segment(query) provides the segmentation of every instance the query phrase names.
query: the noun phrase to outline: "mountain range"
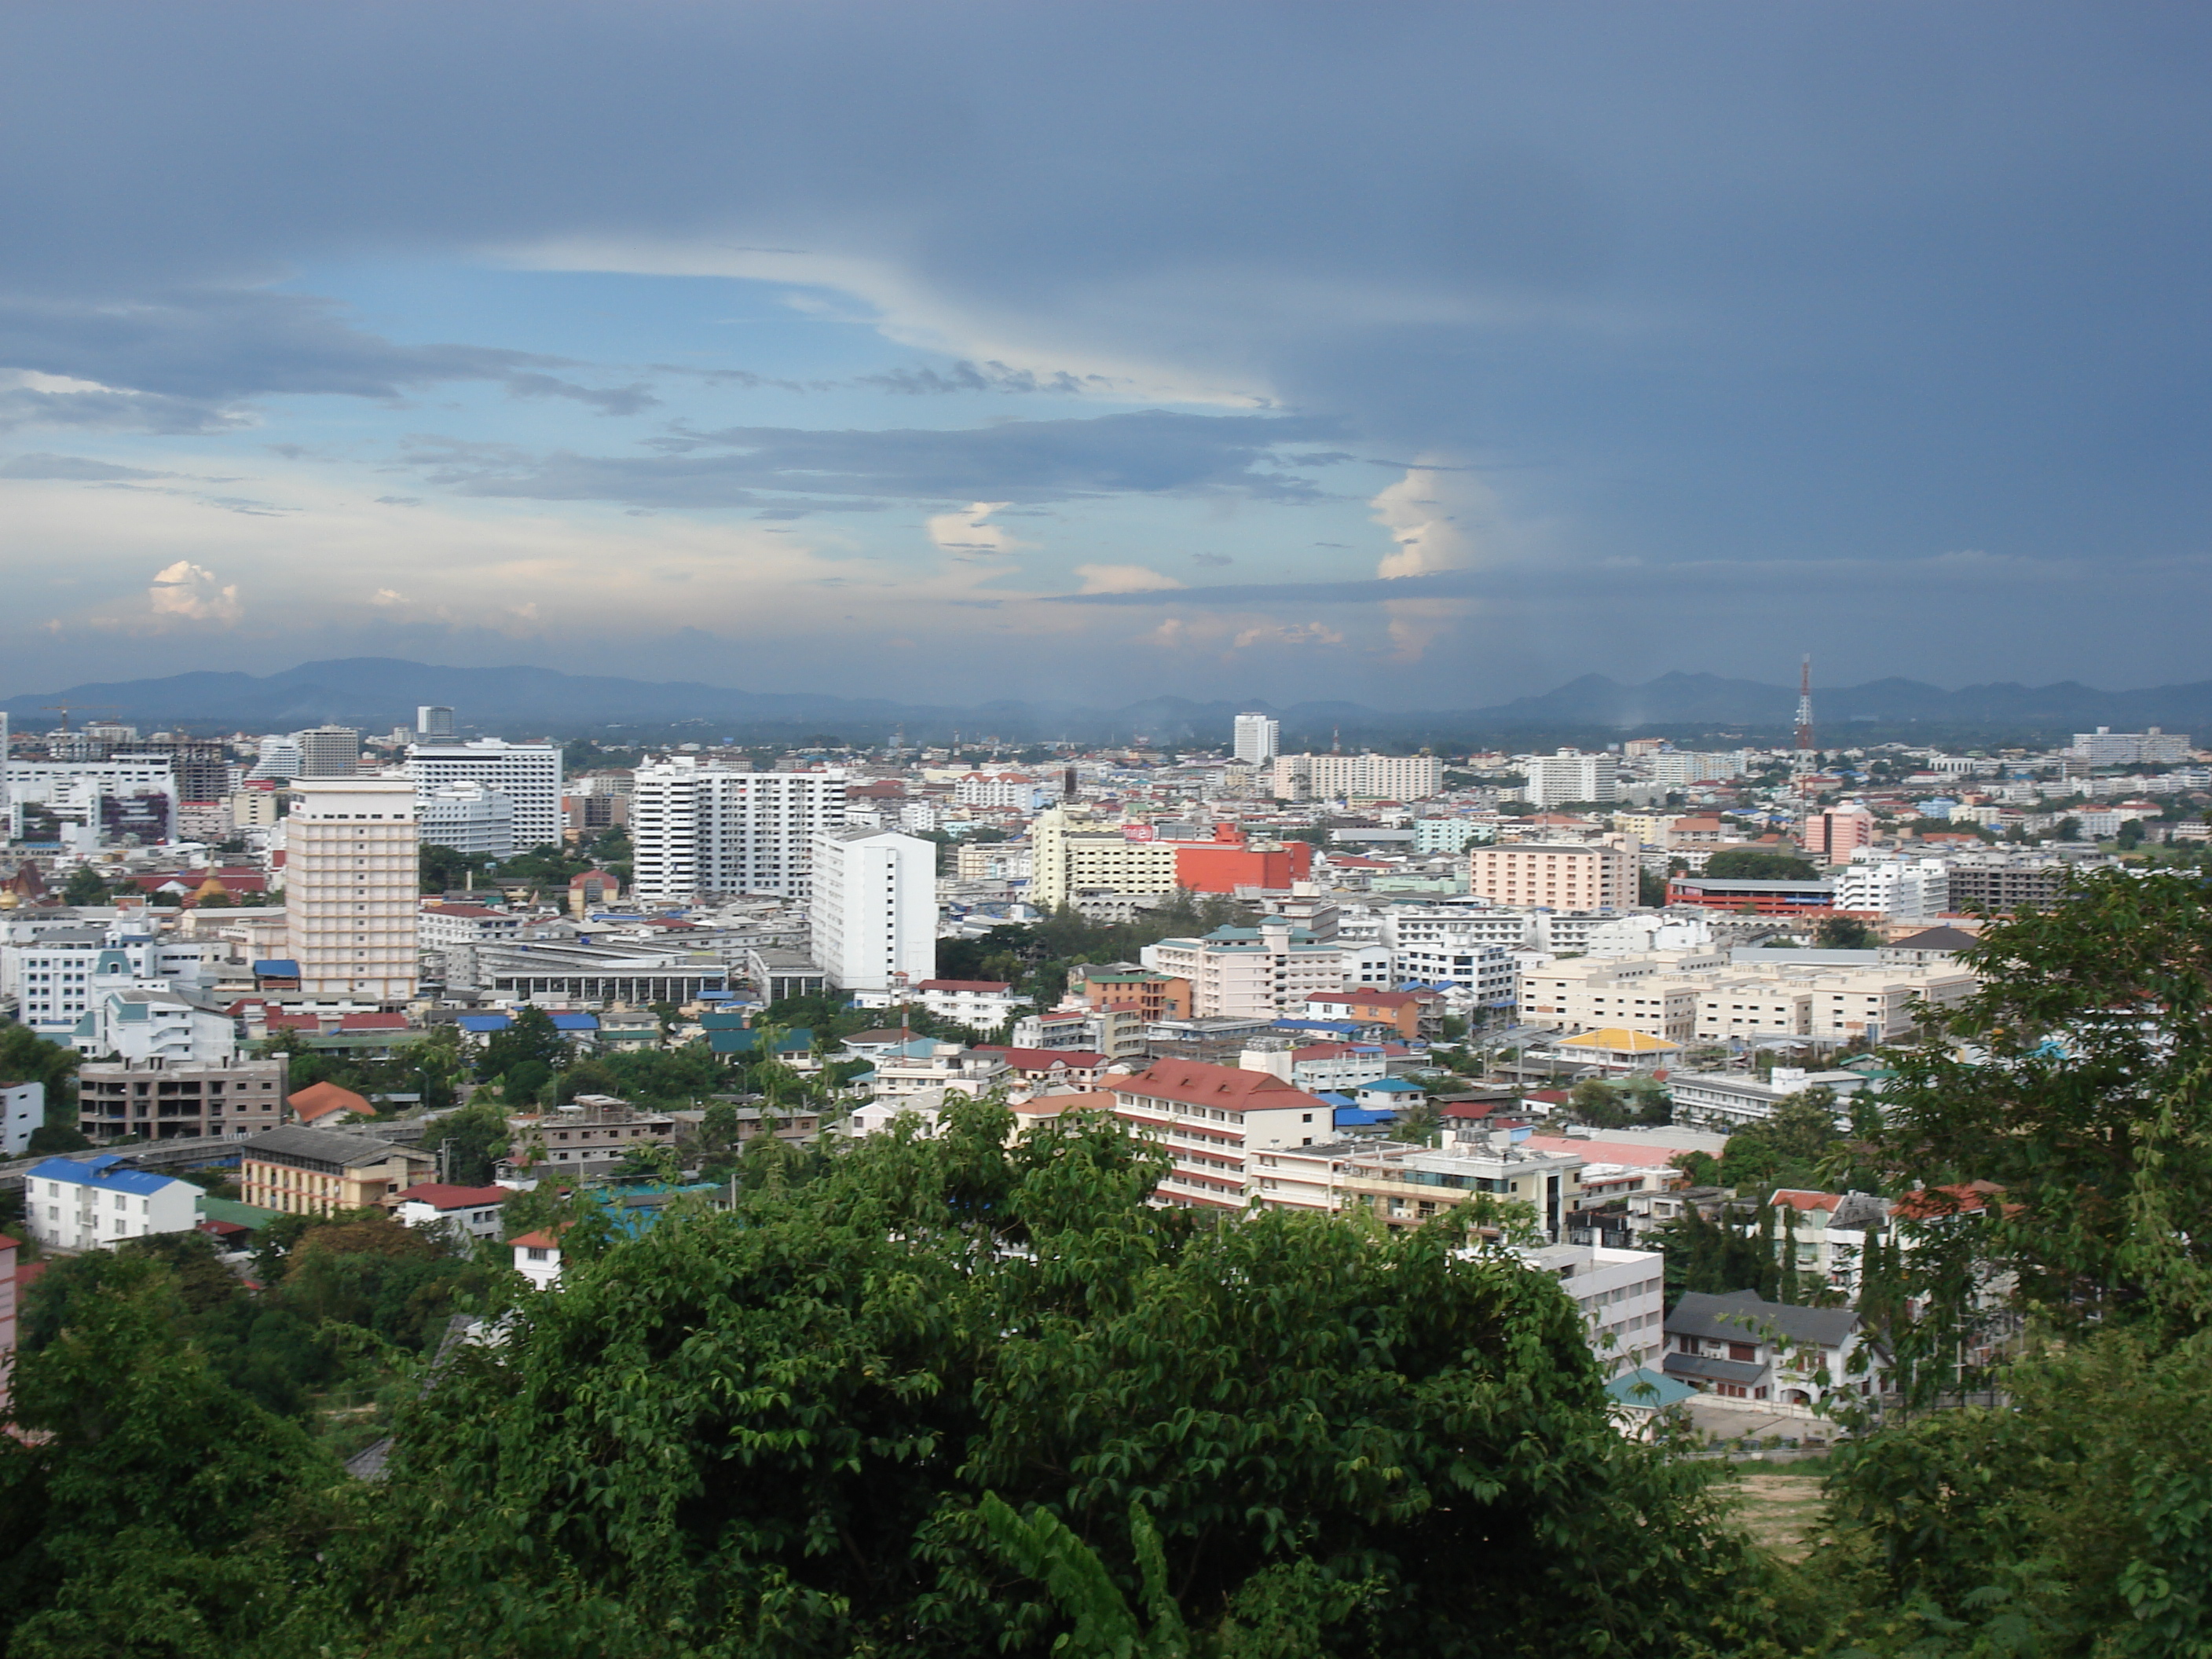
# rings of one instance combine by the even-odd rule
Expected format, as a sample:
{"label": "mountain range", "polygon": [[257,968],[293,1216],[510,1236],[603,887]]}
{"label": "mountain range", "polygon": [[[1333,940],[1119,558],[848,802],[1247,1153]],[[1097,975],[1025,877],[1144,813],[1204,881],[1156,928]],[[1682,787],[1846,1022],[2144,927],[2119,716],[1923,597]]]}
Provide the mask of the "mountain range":
{"label": "mountain range", "polygon": [[[76,721],[101,717],[145,726],[274,731],[337,721],[376,730],[411,724],[418,704],[451,705],[465,729],[564,732],[700,722],[721,736],[832,733],[866,742],[902,729],[909,741],[940,741],[952,732],[1020,741],[1060,738],[1094,742],[1144,735],[1160,741],[1225,740],[1234,714],[1257,709],[1279,717],[1286,740],[1474,742],[1486,734],[1536,736],[1649,732],[1771,734],[1788,730],[1796,706],[1794,689],[1705,674],[1670,673],[1636,686],[1589,674],[1542,695],[1462,710],[1389,711],[1347,702],[1304,702],[1285,707],[1159,697],[1109,709],[1056,702],[994,702],[961,708],[575,674],[538,667],[456,668],[368,657],[307,663],[270,676],[208,671],[17,695],[0,702],[17,729],[46,729],[64,704]],[[2212,682],[2111,692],[2069,682],[2039,687],[1998,683],[1948,690],[1899,678],[1818,692],[1820,730],[1832,742],[1908,728],[2054,733],[2095,726],[2197,731],[2212,727]]]}

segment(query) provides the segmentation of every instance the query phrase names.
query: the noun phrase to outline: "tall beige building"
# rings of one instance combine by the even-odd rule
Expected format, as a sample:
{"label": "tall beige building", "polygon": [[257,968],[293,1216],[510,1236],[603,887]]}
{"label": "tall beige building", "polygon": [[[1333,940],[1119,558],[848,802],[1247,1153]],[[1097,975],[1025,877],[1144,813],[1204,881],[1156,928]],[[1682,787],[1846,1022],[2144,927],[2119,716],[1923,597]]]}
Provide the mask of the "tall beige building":
{"label": "tall beige building", "polygon": [[409,778],[298,781],[286,830],[287,951],[299,965],[301,991],[313,994],[349,994],[390,1001],[407,1000],[416,994],[417,967],[418,836],[415,785]]}
{"label": "tall beige building", "polygon": [[1176,852],[1171,843],[1130,840],[1118,824],[1102,824],[1062,806],[1042,812],[1031,826],[1032,867],[1030,902],[1048,913],[1063,903],[1073,904],[1084,892],[1139,896],[1173,893],[1177,886]]}

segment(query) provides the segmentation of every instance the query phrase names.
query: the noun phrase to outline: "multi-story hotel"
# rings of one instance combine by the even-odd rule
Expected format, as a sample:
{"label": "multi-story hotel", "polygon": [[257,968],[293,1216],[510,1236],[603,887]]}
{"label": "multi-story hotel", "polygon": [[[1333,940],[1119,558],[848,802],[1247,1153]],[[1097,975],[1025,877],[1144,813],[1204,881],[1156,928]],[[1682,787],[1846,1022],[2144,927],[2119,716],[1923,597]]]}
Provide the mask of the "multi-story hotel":
{"label": "multi-story hotel", "polygon": [[1566,910],[1590,910],[1632,908],[1638,900],[1639,849],[1632,838],[1615,837],[1605,842],[1523,842],[1477,847],[1469,853],[1471,894],[1504,905]]}
{"label": "multi-story hotel", "polygon": [[681,902],[701,894],[763,893],[803,900],[810,898],[814,837],[844,825],[847,776],[841,769],[814,773],[752,773],[680,756],[636,770],[633,784],[631,813],[635,897],[645,902]]}
{"label": "multi-story hotel", "polygon": [[301,781],[295,783],[295,805],[286,822],[286,949],[298,966],[300,989],[309,995],[349,994],[385,1001],[406,1001],[416,994],[418,962],[416,921],[419,872],[415,786],[404,778]]}

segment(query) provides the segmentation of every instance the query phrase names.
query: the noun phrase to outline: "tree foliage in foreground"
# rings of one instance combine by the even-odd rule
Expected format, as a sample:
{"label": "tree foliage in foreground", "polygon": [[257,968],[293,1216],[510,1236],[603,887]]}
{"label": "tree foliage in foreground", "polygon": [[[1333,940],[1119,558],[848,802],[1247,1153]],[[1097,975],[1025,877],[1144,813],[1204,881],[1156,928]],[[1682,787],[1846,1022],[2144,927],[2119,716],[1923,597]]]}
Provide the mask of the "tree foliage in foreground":
{"label": "tree foliage in foreground", "polygon": [[[118,1642],[112,1652],[613,1655],[1046,1655],[1061,1637],[1138,1625],[1154,1653],[1688,1654],[1741,1651],[1769,1603],[1759,1561],[1717,1519],[1700,1473],[1616,1432],[1576,1311],[1552,1280],[1497,1254],[1468,1254],[1448,1222],[1398,1238],[1340,1218],[1265,1212],[1222,1222],[1146,1203],[1161,1164],[1108,1120],[1072,1117],[1006,1149],[1006,1110],[978,1102],[955,1109],[939,1140],[879,1137],[844,1150],[811,1181],[744,1190],[736,1214],[674,1213],[643,1238],[580,1247],[557,1293],[522,1296],[499,1344],[460,1351],[402,1416],[389,1478],[375,1488],[336,1481],[309,1456],[279,1492],[247,1482],[236,1510],[210,1491],[208,1540],[257,1540],[225,1572],[285,1586],[163,1645]],[[124,1384],[107,1388],[86,1353],[62,1384],[52,1346],[25,1362],[33,1426],[57,1419],[83,1389],[154,1405],[137,1373],[181,1374],[201,1364],[173,1340],[100,1350]],[[116,1580],[64,1570],[17,1604],[24,1629],[64,1605],[102,1603]],[[0,1448],[0,1466],[50,1483],[66,1477],[76,1443]],[[276,1445],[281,1424],[231,1421],[240,1451]]]}

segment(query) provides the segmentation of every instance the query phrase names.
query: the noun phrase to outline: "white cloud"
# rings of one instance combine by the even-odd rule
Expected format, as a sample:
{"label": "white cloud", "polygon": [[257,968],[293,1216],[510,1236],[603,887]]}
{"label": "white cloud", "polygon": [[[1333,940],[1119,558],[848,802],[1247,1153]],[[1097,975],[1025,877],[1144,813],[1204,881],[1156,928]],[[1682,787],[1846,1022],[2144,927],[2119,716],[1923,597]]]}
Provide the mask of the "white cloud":
{"label": "white cloud", "polygon": [[1483,532],[1494,530],[1498,505],[1494,492],[1478,478],[1458,471],[1416,466],[1370,500],[1373,520],[1389,530],[1398,550],[1380,560],[1376,574],[1389,579],[1467,568],[1481,562],[1489,549]]}
{"label": "white cloud", "polygon": [[989,522],[990,515],[1012,504],[1006,501],[976,501],[963,511],[929,516],[925,521],[926,532],[939,549],[957,556],[1009,555],[1032,548],[1036,544],[1021,541],[1004,527]]}
{"label": "white cloud", "polygon": [[237,585],[219,586],[213,572],[182,558],[164,568],[154,578],[148,592],[151,609],[157,617],[228,622],[237,620],[242,611]]}
{"label": "white cloud", "polygon": [[1121,593],[1182,589],[1188,585],[1176,579],[1139,564],[1085,564],[1075,567],[1075,572],[1082,580],[1081,594]]}

